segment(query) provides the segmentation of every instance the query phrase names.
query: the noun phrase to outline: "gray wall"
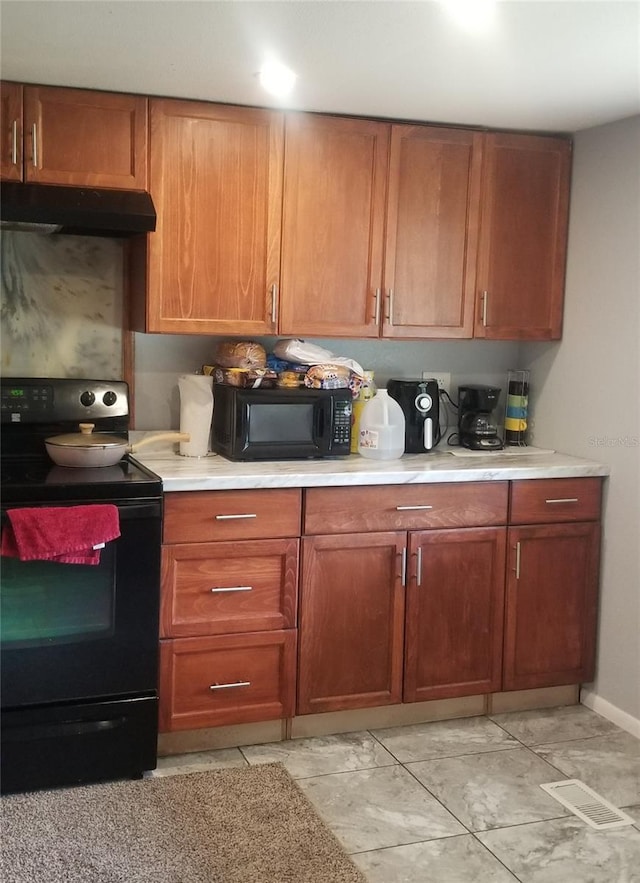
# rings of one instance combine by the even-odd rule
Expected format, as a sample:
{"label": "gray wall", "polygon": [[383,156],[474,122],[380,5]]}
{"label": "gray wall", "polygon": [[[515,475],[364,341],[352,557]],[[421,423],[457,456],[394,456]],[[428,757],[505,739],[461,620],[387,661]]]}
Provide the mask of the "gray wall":
{"label": "gray wall", "polygon": [[[519,345],[513,342],[491,341],[429,341],[425,342],[369,341],[347,339],[331,340],[313,338],[312,342],[335,354],[353,358],[365,368],[374,370],[377,383],[384,383],[391,377],[420,377],[423,370],[451,372],[452,397],[455,401],[457,385],[468,382],[495,384],[504,390],[508,368],[517,367]],[[213,360],[218,338],[180,335],[155,335],[135,334],[135,372],[136,430],[179,428],[178,374],[194,372]],[[268,351],[278,338],[258,338]]]}
{"label": "gray wall", "polygon": [[601,592],[596,682],[584,693],[583,701],[608,716],[617,714],[618,720],[640,736],[640,268],[640,116],[578,133],[575,138],[564,327],[563,340],[557,344],[528,344],[522,347],[523,362],[531,370],[536,443],[607,463],[612,472],[606,483]]}

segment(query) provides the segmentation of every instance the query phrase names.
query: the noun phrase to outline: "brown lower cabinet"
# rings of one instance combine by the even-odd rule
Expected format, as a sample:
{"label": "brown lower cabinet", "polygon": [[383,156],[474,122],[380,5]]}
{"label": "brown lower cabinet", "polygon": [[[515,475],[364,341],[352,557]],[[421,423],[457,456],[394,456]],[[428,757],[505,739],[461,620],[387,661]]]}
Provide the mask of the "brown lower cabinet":
{"label": "brown lower cabinet", "polygon": [[593,679],[595,662],[595,639],[598,587],[599,537],[600,531],[598,523],[573,523],[558,525],[516,527],[509,530],[510,568],[508,572],[504,672],[504,690],[513,690],[587,682]]}
{"label": "brown lower cabinet", "polygon": [[404,610],[403,562],[405,553],[406,533],[386,533],[333,535],[304,538],[302,548],[302,593],[300,610],[298,711],[302,714],[399,703],[402,697]]}
{"label": "brown lower cabinet", "polygon": [[160,671],[160,732],[290,718],[295,711],[298,563],[301,493],[299,489],[170,493],[165,500],[164,537],[162,560]]}
{"label": "brown lower cabinet", "polygon": [[589,682],[594,677],[599,573],[600,519],[602,480],[598,478],[530,480],[511,483],[510,499],[509,558],[508,562],[504,659],[504,690],[515,690]]}
{"label": "brown lower cabinet", "polygon": [[318,537],[304,539],[300,626],[298,710],[301,714],[484,693],[500,689],[504,590],[505,527]]}
{"label": "brown lower cabinet", "polygon": [[[298,713],[303,714],[484,693],[500,689],[502,653],[507,502],[507,482],[397,487],[314,489],[306,492],[305,530],[321,535],[303,537],[299,632]],[[364,525],[405,529],[359,533]]]}
{"label": "brown lower cabinet", "polygon": [[500,527],[419,532],[409,536],[410,569],[406,592],[406,610],[403,700],[410,702],[495,692],[501,690],[506,530]]}
{"label": "brown lower cabinet", "polygon": [[163,732],[291,717],[299,715],[582,683],[594,675],[602,479],[591,478],[443,483],[416,485],[179,493],[166,495],[161,620],[160,727]]}

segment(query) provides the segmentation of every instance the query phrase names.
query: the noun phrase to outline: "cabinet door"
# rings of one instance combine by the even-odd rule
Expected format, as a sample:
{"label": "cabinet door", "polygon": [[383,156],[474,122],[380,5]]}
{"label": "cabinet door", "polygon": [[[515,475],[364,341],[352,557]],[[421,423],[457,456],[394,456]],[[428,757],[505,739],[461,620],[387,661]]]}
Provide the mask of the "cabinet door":
{"label": "cabinet door", "polygon": [[143,190],[147,188],[147,99],[139,96],[61,88],[24,86],[24,125],[26,146],[24,179],[29,182],[109,188]]}
{"label": "cabinet door", "polygon": [[389,125],[366,120],[344,119],[298,114],[287,118],[286,135],[282,262],[282,283],[280,303],[280,333],[286,335],[308,335],[335,337],[378,337],[381,304],[382,256],[389,131]]}
{"label": "cabinet door", "polygon": [[1,143],[0,174],[1,180],[16,181],[22,181],[23,155],[22,143],[23,115],[23,87],[19,84],[1,82],[0,87],[0,97],[1,105],[0,109]]}
{"label": "cabinet door", "polygon": [[467,131],[421,126],[392,126],[384,278],[383,336],[398,338],[471,338],[473,331],[482,134]]}
{"label": "cabinet door", "polygon": [[589,682],[593,677],[594,671],[600,529],[598,523],[575,523],[549,526],[533,526],[510,528],[508,537],[509,553],[505,637],[504,689],[513,690]]}
{"label": "cabinet door", "polygon": [[494,692],[501,689],[506,528],[477,528],[423,532],[410,535],[409,552],[410,565],[407,592],[404,701],[410,702]]}
{"label": "cabinet door", "polygon": [[149,236],[147,332],[256,335],[274,333],[276,326],[276,303],[279,275],[282,181],[283,115],[273,111],[175,100],[151,100],[150,188],[158,213],[157,231]]}
{"label": "cabinet door", "polygon": [[504,134],[488,134],[485,143],[481,227],[479,251],[475,336],[496,339],[556,339],[561,337],[567,236],[571,143],[566,139]]}
{"label": "cabinet door", "polygon": [[403,556],[406,536],[403,532],[307,538],[303,539],[301,597],[299,621],[299,668],[298,713],[302,714],[399,703],[401,698],[404,599],[402,582]]}

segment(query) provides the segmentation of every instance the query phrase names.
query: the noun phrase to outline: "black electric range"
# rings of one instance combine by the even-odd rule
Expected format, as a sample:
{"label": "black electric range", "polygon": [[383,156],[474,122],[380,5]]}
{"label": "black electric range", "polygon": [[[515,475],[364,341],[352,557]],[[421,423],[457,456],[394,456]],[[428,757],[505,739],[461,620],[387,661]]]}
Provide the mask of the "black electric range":
{"label": "black electric range", "polygon": [[162,480],[127,454],[113,466],[85,468],[60,467],[49,459],[44,442],[47,437],[78,431],[79,422],[94,422],[96,430],[126,444],[129,430],[129,394],[127,384],[120,381],[36,378],[2,378],[2,448],[1,453],[2,531],[11,530],[15,510],[43,507],[64,507],[59,517],[75,517],[69,510],[82,505],[81,520],[96,518],[103,503],[117,507],[120,536],[103,545],[96,565],[25,559],[4,553],[0,578],[0,623],[2,744],[0,788],[5,793],[139,776],[156,765],[158,686],[158,635],[162,517]]}

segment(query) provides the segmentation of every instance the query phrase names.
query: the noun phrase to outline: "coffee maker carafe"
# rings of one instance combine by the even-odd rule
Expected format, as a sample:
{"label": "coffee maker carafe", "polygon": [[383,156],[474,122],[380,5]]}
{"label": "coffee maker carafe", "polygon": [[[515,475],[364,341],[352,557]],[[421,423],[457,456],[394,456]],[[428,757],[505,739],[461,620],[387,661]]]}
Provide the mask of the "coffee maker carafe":
{"label": "coffee maker carafe", "polygon": [[416,380],[410,379],[390,379],[387,384],[387,392],[401,405],[405,418],[405,453],[424,453],[433,449],[440,440],[439,413],[439,393],[437,381],[433,379]]}
{"label": "coffee maker carafe", "polygon": [[459,387],[458,392],[458,429],[460,445],[471,450],[499,450],[503,448],[503,441],[499,438],[497,423],[493,413],[497,406],[501,390],[495,387],[479,385],[468,385]]}

